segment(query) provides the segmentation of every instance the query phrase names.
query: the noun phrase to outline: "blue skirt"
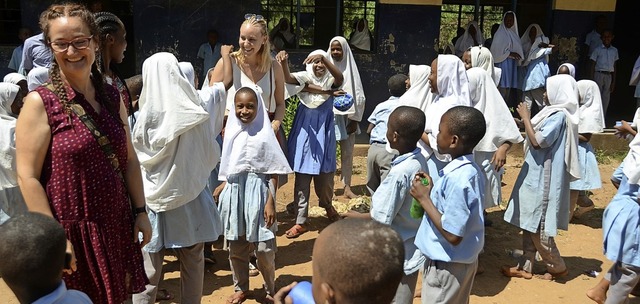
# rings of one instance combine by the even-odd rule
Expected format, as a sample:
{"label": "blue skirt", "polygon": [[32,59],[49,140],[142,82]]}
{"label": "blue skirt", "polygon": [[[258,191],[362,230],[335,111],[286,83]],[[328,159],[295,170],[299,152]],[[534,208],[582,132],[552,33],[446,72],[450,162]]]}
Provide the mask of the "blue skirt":
{"label": "blue skirt", "polygon": [[503,88],[519,88],[518,83],[518,68],[517,64],[515,60],[511,58],[507,58],[502,62],[495,64],[495,66],[501,68],[502,72],[500,80],[498,87]]}
{"label": "blue skirt", "polygon": [[640,206],[637,200],[640,186],[636,184],[629,184],[626,176],[623,176],[620,186],[616,195],[605,209],[603,217],[603,223],[604,253],[609,260],[616,262],[618,261],[638,267],[640,267],[640,254],[639,250],[640,242]]}
{"label": "blue skirt", "polygon": [[313,175],[318,175],[322,173],[336,172],[336,139],[334,123],[333,104],[333,96],[317,108],[311,109],[300,103],[297,109],[292,128],[287,142],[289,163],[294,172]]}
{"label": "blue skirt", "polygon": [[578,157],[581,173],[581,178],[570,183],[570,190],[590,190],[602,188],[601,177],[599,171],[598,166],[593,147],[589,142],[580,142],[578,148]]}

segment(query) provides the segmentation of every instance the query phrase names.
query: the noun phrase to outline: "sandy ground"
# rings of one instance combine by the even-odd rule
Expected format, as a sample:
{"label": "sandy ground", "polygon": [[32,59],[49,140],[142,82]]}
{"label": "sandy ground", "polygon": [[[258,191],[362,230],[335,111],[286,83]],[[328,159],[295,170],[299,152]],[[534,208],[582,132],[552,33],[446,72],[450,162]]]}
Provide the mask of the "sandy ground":
{"label": "sandy ground", "polygon": [[[471,294],[471,303],[593,303],[585,295],[585,291],[597,283],[612,263],[606,259],[602,253],[602,230],[601,226],[603,210],[616,191],[609,181],[612,171],[619,165],[619,160],[612,160],[599,166],[604,188],[595,191],[592,198],[597,208],[571,224],[568,231],[561,231],[556,240],[560,251],[571,273],[562,281],[545,281],[538,279],[527,280],[506,278],[499,273],[499,266],[507,264],[514,265],[515,261],[509,253],[513,249],[521,249],[521,238],[518,229],[501,220],[504,212],[498,207],[489,210],[488,219],[493,220],[493,226],[486,229],[485,251],[480,257],[480,263],[485,267],[485,272],[477,276]],[[276,286],[279,288],[293,281],[310,280],[312,275],[311,256],[313,244],[319,232],[330,223],[326,218],[311,218],[308,232],[296,239],[287,239],[283,234],[294,222],[294,218],[286,213],[285,205],[292,200],[293,176],[278,194],[278,212],[279,228],[277,240],[278,244],[278,252],[276,256]],[[215,250],[217,264],[206,266],[203,303],[225,303],[226,298],[233,293],[232,278],[226,251]],[[166,256],[165,278],[160,287],[177,296],[175,300],[161,303],[179,303],[179,264],[173,256]],[[522,157],[516,152],[509,155],[504,181],[503,196],[508,199],[522,162]],[[354,162],[354,175],[355,194],[365,194],[366,156],[356,156]],[[256,291],[246,303],[257,303],[264,295],[261,276],[251,278],[250,287]],[[0,303],[18,303],[4,282],[0,280]],[[596,271],[599,275],[595,279],[586,274],[591,271]],[[640,304],[640,298],[632,298],[630,303]],[[346,202],[338,190],[336,199]],[[312,205],[317,205],[317,198],[312,194]],[[336,188],[340,185],[336,176]],[[420,299],[415,299],[413,303],[419,303]]]}

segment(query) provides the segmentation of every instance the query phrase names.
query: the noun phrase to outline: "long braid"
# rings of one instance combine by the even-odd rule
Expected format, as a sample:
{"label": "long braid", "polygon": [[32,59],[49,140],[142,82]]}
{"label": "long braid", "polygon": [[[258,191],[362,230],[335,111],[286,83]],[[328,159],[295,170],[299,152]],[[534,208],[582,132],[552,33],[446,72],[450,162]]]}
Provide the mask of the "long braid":
{"label": "long braid", "polygon": [[104,81],[102,73],[98,69],[98,65],[94,62],[91,69],[91,80],[93,85],[95,89],[95,94],[96,98],[107,110],[111,116],[115,119],[122,125],[123,123],[120,117],[118,110],[118,106],[117,102],[110,100],[106,93]]}
{"label": "long braid", "polygon": [[57,95],[65,113],[66,113],[69,118],[69,123],[71,120],[71,113],[72,111],[65,87],[65,84],[61,77],[59,68],[57,63],[54,58],[52,62],[49,72],[52,84],[54,88],[54,93]]}
{"label": "long braid", "polygon": [[[103,72],[107,69],[104,65],[104,61],[102,57],[103,56],[102,52],[106,51],[106,38],[107,34],[114,35],[117,33],[119,29],[124,29],[124,26],[121,20],[115,15],[109,12],[98,12],[94,14],[96,24],[98,28],[99,32],[100,43],[100,47],[102,51],[97,54],[96,59],[99,63],[98,67],[101,72]],[[112,68],[112,64],[111,66],[108,68]]]}

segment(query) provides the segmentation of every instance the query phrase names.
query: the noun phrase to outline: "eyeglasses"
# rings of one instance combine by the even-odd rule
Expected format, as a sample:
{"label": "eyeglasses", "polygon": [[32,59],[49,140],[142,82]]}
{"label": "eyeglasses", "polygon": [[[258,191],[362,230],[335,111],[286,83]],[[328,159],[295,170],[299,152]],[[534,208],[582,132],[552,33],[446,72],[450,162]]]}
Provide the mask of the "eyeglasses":
{"label": "eyeglasses", "polygon": [[70,41],[57,41],[51,42],[49,43],[54,52],[63,52],[67,51],[69,46],[71,45],[77,50],[83,50],[88,48],[93,35],[92,36],[86,37],[82,37],[74,39]]}
{"label": "eyeglasses", "polygon": [[264,17],[261,15],[254,14],[250,13],[246,14],[245,14],[244,18],[246,19],[244,20],[255,19],[257,21],[264,20]]}

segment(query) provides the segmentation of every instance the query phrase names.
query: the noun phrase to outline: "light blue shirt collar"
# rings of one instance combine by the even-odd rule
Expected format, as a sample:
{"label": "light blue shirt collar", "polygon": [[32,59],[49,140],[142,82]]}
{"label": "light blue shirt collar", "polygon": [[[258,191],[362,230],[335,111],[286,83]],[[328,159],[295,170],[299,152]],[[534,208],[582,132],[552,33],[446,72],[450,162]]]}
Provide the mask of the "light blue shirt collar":
{"label": "light blue shirt collar", "polygon": [[406,153],[402,155],[397,156],[392,160],[391,165],[394,166],[409,158],[414,156],[417,154],[421,153],[421,149],[418,147],[416,147],[412,152]]}
{"label": "light blue shirt collar", "polygon": [[454,159],[446,165],[443,169],[439,170],[438,174],[441,177],[449,173],[462,166],[472,162],[473,161],[472,159],[473,155],[471,154],[466,154]]}

